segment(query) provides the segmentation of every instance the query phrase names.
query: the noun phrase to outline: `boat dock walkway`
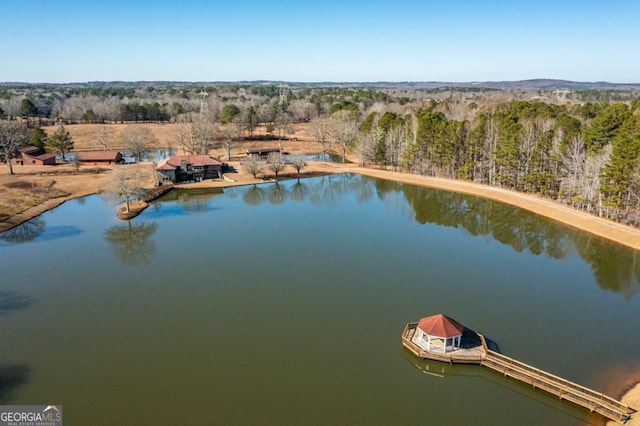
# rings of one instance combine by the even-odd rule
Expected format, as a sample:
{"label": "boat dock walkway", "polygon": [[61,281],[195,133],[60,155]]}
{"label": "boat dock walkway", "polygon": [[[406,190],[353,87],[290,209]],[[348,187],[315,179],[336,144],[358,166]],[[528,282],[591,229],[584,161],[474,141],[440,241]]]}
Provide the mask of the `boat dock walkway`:
{"label": "boat dock walkway", "polygon": [[426,350],[417,343],[418,334],[416,331],[418,323],[407,323],[402,335],[403,345],[415,355],[424,359],[429,359],[451,363],[476,364],[489,368],[509,377],[519,380],[557,396],[561,399],[572,402],[620,423],[625,423],[636,410],[608,396],[549,373],[512,358],[503,355],[488,348],[484,336],[465,327],[462,337],[461,347],[449,352]]}

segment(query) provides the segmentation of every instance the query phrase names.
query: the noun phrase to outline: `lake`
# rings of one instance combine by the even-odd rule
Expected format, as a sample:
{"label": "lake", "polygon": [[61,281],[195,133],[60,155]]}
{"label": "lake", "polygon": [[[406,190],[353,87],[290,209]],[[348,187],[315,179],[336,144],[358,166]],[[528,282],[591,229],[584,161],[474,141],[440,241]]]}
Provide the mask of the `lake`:
{"label": "lake", "polygon": [[437,424],[449,425],[588,424],[601,420],[578,407],[477,366],[457,366],[417,360],[403,349],[400,337],[406,322],[442,312],[491,339],[502,353],[597,390],[614,388],[621,371],[638,371],[640,344],[639,262],[638,253],[521,210],[484,199],[350,174],[219,190],[173,191],[129,223],[116,219],[115,208],[98,195],[69,202],[0,237],[0,404],[62,404],[67,424]]}

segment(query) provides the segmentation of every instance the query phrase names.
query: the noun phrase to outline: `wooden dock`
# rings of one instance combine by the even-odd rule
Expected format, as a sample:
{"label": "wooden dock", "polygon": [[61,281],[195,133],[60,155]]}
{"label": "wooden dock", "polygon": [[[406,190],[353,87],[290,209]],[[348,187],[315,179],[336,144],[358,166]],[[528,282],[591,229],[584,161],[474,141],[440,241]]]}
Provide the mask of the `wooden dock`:
{"label": "wooden dock", "polygon": [[415,355],[423,359],[430,359],[449,363],[472,364],[481,365],[528,384],[535,388],[540,389],[595,412],[620,423],[625,423],[636,410],[608,396],[549,373],[499,353],[488,348],[484,336],[467,328],[463,331],[461,348],[445,353],[425,349],[418,345],[416,331],[418,323],[407,323],[402,335],[402,341],[404,346]]}
{"label": "wooden dock", "polygon": [[164,184],[164,185],[156,187],[143,196],[142,199],[144,202],[149,203],[159,198],[172,191],[175,187],[171,184]]}

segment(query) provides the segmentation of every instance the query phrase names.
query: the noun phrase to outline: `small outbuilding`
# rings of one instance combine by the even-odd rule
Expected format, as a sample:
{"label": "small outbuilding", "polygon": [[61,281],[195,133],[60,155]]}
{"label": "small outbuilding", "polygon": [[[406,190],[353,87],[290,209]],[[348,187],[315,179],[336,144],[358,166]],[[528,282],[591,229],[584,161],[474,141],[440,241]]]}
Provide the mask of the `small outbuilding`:
{"label": "small outbuilding", "polygon": [[103,164],[120,164],[124,163],[124,157],[122,153],[118,151],[82,151],[77,153],[77,160],[82,163],[93,163],[94,165]]}
{"label": "small outbuilding", "polygon": [[465,327],[456,321],[442,314],[438,314],[430,317],[423,318],[419,321],[417,326],[418,338],[417,342],[423,349],[431,351],[437,350],[446,353],[448,349],[455,350],[461,346],[461,338]]}
{"label": "small outbuilding", "polygon": [[261,159],[267,159],[268,155],[272,153],[281,153],[281,149],[279,148],[264,148],[260,149],[251,149],[246,151],[247,155],[247,158],[256,157],[260,158]]}

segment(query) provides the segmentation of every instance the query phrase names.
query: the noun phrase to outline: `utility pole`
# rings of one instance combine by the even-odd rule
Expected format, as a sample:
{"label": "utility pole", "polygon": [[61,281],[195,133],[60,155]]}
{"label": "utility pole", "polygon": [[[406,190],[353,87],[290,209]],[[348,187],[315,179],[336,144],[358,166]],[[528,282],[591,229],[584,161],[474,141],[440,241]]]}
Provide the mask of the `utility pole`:
{"label": "utility pole", "polygon": [[209,94],[205,91],[204,90],[199,93],[200,101],[200,114],[202,115],[207,109],[207,104],[205,101]]}
{"label": "utility pole", "polygon": [[279,90],[279,104],[282,111],[284,111],[284,106],[286,102],[289,89],[289,85],[283,83],[278,86]]}
{"label": "utility pole", "polygon": [[[284,116],[287,97],[289,87],[286,83],[282,83],[278,85],[279,91],[279,102],[278,115]],[[279,150],[282,154],[282,145],[281,141],[283,129],[279,128],[278,130]]]}

